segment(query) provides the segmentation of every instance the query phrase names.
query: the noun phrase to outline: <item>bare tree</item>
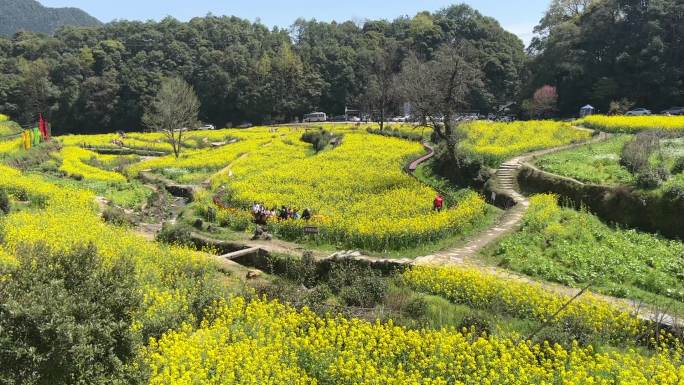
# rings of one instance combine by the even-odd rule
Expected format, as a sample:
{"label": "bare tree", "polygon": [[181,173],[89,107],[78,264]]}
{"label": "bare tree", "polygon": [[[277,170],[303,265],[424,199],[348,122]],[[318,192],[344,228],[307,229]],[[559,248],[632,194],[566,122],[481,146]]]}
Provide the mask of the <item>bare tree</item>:
{"label": "bare tree", "polygon": [[173,149],[174,154],[178,159],[182,147],[184,131],[198,124],[198,115],[200,103],[193,87],[181,78],[166,78],[162,81],[161,88],[146,111],[143,117],[143,123],[149,128],[155,131],[164,133],[171,144]]}
{"label": "bare tree", "polygon": [[414,55],[410,56],[404,63],[399,83],[400,92],[405,99],[410,102],[414,111],[431,126],[438,138],[446,143],[448,155],[453,161],[457,160],[456,153],[459,139],[455,118],[457,113],[464,110],[469,106],[468,99],[473,90],[483,87],[482,79],[482,73],[478,67],[473,50],[468,44],[452,44],[444,47],[438,51],[434,59],[427,62],[422,62]]}
{"label": "bare tree", "polygon": [[398,62],[398,46],[395,40],[383,40],[382,45],[374,55],[370,70],[370,81],[366,96],[370,106],[378,110],[380,129],[384,130],[384,124],[387,120],[387,114],[396,100],[397,89],[396,85],[397,81],[396,69]]}

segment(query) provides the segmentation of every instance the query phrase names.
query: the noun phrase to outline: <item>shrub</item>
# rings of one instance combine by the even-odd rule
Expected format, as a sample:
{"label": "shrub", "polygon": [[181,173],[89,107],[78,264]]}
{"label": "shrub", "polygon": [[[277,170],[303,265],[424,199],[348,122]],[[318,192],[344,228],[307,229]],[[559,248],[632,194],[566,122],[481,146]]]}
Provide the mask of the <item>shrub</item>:
{"label": "shrub", "polygon": [[659,187],[663,181],[663,177],[662,173],[658,170],[653,168],[648,168],[639,173],[636,181],[637,187],[644,189],[653,189]]}
{"label": "shrub", "polygon": [[199,230],[203,230],[204,224],[203,220],[200,218],[196,218],[194,221],[192,226],[196,229]]}
{"label": "shrub", "polygon": [[0,384],[86,384],[125,383],[138,382],[126,376],[125,364],[132,361],[137,351],[136,339],[131,330],[132,316],[142,303],[141,289],[135,279],[136,274],[132,260],[119,259],[107,264],[92,245],[63,254],[51,254],[39,248],[22,251],[18,257],[20,264],[12,273],[12,279],[0,282],[0,363]]}
{"label": "shrub", "polygon": [[11,207],[10,206],[10,202],[9,197],[7,193],[4,189],[0,189],[0,213],[7,214],[9,213]]}
{"label": "shrub", "polygon": [[492,334],[493,326],[487,314],[476,311],[469,314],[462,319],[458,326],[458,329],[464,329],[469,330],[474,328],[477,333],[482,334]]}
{"label": "shrub", "polygon": [[315,287],[309,291],[306,295],[304,299],[305,302],[308,307],[315,310],[320,309],[325,309],[325,302],[334,295],[327,284],[322,284]]}
{"label": "shrub", "polygon": [[328,284],[333,292],[339,295],[342,300],[349,306],[372,307],[383,300],[388,289],[387,281],[377,272],[369,267],[362,268],[351,261],[343,261],[333,265],[328,278]]}
{"label": "shrub", "polygon": [[407,304],[405,310],[407,314],[411,317],[415,319],[420,319],[424,317],[427,313],[428,309],[428,303],[424,298],[420,297],[415,297]]}
{"label": "shrub", "polygon": [[175,224],[171,225],[167,223],[165,223],[156,238],[158,241],[167,243],[171,244],[184,245],[188,245],[192,243],[192,228],[186,224],[182,223]]}
{"label": "shrub", "polygon": [[634,174],[642,172],[649,164],[649,158],[656,149],[659,142],[658,136],[653,133],[640,133],[630,142],[625,145],[622,150],[620,160],[620,164]]}
{"label": "shrub", "polygon": [[365,130],[371,134],[384,136],[398,138],[406,140],[419,142],[424,139],[423,135],[419,133],[408,132],[400,130],[384,129],[385,130],[376,129],[369,127]]}
{"label": "shrub", "polygon": [[672,169],[672,174],[679,174],[683,172],[684,172],[684,157],[681,157],[676,160],[674,165]]}
{"label": "shrub", "polygon": [[305,252],[299,264],[298,278],[298,282],[305,286],[310,288],[315,286],[318,280],[318,268],[313,254],[309,252]]}
{"label": "shrub", "polygon": [[321,129],[317,131],[308,131],[303,134],[301,138],[302,142],[311,143],[316,153],[317,153],[325,149],[328,145],[332,143],[336,145],[340,143],[342,136],[333,134],[325,130]]}
{"label": "shrub", "polygon": [[680,201],[684,201],[684,186],[675,185],[668,187],[664,194],[665,197],[672,202]]}
{"label": "shrub", "polygon": [[544,328],[533,338],[533,342],[540,343],[548,342],[552,346],[556,344],[566,347],[571,347],[574,341],[584,346],[589,344],[595,336],[595,332],[587,325],[586,321],[573,317],[567,317],[552,325]]}
{"label": "shrub", "polygon": [[610,102],[609,110],[608,115],[623,115],[629,111],[635,104],[635,103],[624,97],[623,99],[615,101]]}
{"label": "shrub", "polygon": [[105,222],[118,226],[127,226],[131,224],[131,220],[128,217],[123,209],[116,207],[107,207],[104,211],[102,215]]}

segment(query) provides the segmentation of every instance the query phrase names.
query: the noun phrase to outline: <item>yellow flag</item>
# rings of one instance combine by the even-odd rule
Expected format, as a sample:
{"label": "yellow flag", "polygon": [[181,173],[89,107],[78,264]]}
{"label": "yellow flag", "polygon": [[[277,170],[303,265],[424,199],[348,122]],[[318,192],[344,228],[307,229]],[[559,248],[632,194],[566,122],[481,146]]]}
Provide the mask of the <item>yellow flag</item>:
{"label": "yellow flag", "polygon": [[31,135],[29,130],[25,130],[23,134],[24,148],[25,150],[29,150],[31,147]]}

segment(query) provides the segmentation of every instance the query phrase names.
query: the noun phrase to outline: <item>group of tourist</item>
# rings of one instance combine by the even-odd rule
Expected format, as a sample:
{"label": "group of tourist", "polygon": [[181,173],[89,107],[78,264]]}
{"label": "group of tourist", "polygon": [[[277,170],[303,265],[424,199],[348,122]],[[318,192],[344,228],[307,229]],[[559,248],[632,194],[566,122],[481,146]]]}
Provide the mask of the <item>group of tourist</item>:
{"label": "group of tourist", "polygon": [[265,224],[269,219],[284,220],[303,220],[308,221],[312,218],[311,210],[307,208],[300,212],[299,208],[293,208],[282,205],[279,209],[275,207],[268,209],[265,205],[255,202],[252,206],[252,214],[254,217],[256,223]]}

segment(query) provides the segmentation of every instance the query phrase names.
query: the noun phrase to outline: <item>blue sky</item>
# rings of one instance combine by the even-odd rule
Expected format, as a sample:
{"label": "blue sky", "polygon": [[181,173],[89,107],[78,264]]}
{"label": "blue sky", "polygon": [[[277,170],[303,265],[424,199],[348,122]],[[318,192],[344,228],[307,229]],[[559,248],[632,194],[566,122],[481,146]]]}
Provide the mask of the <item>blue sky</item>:
{"label": "blue sky", "polygon": [[[38,0],[45,5],[53,7],[71,6],[81,8],[102,21],[106,22],[116,19],[143,20],[153,19],[158,20],[169,15],[184,21],[196,16],[203,16],[210,12],[216,15],[233,15],[251,20],[259,19],[268,26],[288,27],[297,17],[312,18],[328,21],[335,20],[391,19],[404,15],[412,16],[423,10],[434,11],[459,1],[431,0],[335,0],[291,0],[287,1],[263,0],[108,0]],[[521,37],[527,43],[531,39],[533,26],[537,23],[551,0],[465,0],[464,2],[479,10],[483,14],[498,19],[505,28]]]}

